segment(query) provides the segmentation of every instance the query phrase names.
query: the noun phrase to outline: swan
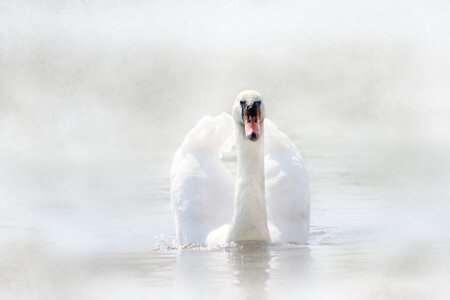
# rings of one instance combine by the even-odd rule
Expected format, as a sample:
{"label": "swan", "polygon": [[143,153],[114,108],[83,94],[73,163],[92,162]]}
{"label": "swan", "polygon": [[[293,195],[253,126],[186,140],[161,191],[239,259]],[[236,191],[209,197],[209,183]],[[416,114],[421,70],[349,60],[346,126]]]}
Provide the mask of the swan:
{"label": "swan", "polygon": [[[171,166],[170,183],[170,195],[178,245],[194,244],[221,245],[233,242],[255,241],[265,243],[304,243],[308,240],[310,217],[310,197],[308,176],[304,166],[304,162],[296,147],[287,135],[278,129],[275,124],[265,117],[265,106],[261,96],[257,91],[248,90],[240,93],[234,102],[231,116],[224,112],[214,117],[205,116],[187,133],[181,145],[176,152]],[[224,154],[231,153],[234,146],[236,153],[236,172],[235,179],[227,169],[222,159]]]}

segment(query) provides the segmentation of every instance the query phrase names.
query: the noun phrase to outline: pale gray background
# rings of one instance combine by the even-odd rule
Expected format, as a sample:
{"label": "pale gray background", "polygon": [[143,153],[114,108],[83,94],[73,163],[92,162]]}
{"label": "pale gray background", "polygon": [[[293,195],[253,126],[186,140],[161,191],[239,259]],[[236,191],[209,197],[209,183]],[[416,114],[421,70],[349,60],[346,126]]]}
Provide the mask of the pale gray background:
{"label": "pale gray background", "polygon": [[[199,298],[238,296],[305,298],[381,299],[449,299],[450,160],[450,3],[446,1],[29,1],[4,1],[0,2],[0,296],[5,299],[49,299],[150,298],[156,295]],[[169,205],[169,169],[172,156],[189,128],[204,115],[230,111],[235,95],[243,89],[256,89],[265,97],[268,116],[293,139],[305,158],[312,181],[312,235],[308,246],[267,250],[261,255],[172,249],[174,232]],[[250,257],[242,263],[235,257]]]}

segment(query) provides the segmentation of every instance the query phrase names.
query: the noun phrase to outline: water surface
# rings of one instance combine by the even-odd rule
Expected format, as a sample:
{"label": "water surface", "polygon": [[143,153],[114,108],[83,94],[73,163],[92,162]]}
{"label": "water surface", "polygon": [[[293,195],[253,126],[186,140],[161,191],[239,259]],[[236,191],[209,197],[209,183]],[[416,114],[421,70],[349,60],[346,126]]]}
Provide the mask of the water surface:
{"label": "water surface", "polygon": [[[88,299],[133,297],[206,298],[210,297],[248,299],[305,298],[311,299],[328,297],[366,299],[383,297],[394,298],[429,298],[444,299],[448,294],[448,285],[450,261],[448,254],[450,244],[448,210],[439,211],[427,204],[434,199],[409,198],[414,194],[405,187],[392,186],[380,179],[382,175],[357,168],[359,156],[347,151],[335,151],[335,142],[305,138],[309,143],[303,147],[312,182],[312,213],[311,236],[307,245],[260,245],[256,244],[209,248],[201,245],[176,246],[169,200],[169,174],[170,155],[164,159],[64,165],[58,164],[10,165],[7,174],[2,173],[2,201],[1,230],[1,290],[9,297],[30,297]],[[439,196],[434,193],[426,193],[426,197]]]}

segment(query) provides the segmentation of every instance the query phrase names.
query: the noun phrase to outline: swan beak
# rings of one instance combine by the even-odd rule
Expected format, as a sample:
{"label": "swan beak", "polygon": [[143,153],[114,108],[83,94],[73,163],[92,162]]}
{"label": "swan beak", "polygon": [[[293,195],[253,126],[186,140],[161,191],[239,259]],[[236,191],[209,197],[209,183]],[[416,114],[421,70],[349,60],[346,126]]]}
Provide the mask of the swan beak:
{"label": "swan beak", "polygon": [[245,114],[244,115],[245,133],[247,138],[252,141],[257,141],[260,137],[261,133],[260,131],[260,127],[259,123],[260,119],[259,109],[256,110],[256,115],[252,116],[249,116],[249,110],[246,110]]}

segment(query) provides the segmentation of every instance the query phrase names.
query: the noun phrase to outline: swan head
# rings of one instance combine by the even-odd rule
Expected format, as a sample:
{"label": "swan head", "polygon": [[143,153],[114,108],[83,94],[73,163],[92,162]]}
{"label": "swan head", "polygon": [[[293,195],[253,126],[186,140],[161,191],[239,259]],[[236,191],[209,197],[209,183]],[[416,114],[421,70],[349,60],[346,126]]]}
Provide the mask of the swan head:
{"label": "swan head", "polygon": [[236,98],[235,102],[233,106],[232,115],[236,123],[243,126],[245,130],[245,136],[251,141],[257,141],[261,135],[261,131],[262,123],[264,119],[265,111],[264,106],[261,95],[257,91],[247,90],[240,93]]}

